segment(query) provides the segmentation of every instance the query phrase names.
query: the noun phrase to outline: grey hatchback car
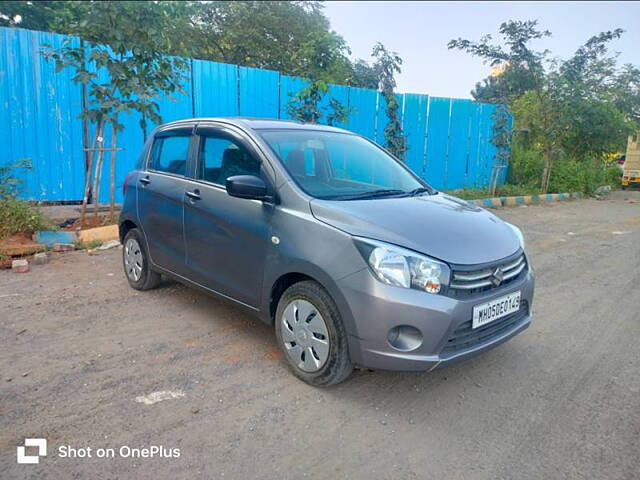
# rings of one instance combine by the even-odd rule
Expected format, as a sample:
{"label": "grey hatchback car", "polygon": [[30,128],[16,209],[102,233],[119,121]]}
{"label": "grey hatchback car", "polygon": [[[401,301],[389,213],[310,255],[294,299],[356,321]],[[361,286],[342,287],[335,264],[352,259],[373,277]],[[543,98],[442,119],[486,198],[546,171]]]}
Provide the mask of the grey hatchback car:
{"label": "grey hatchback car", "polygon": [[124,181],[125,198],[119,223],[125,274],[132,288],[145,291],[158,285],[161,274],[231,301],[275,328],[277,342],[294,374],[312,385],[327,386],[347,379],[355,364],[373,369],[430,371],[470,357],[494,347],[529,327],[535,282],[520,230],[489,212],[431,188],[384,149],[358,135],[337,128],[284,121],[236,118],[204,118],[179,121],[158,127],[148,139],[136,167]]}

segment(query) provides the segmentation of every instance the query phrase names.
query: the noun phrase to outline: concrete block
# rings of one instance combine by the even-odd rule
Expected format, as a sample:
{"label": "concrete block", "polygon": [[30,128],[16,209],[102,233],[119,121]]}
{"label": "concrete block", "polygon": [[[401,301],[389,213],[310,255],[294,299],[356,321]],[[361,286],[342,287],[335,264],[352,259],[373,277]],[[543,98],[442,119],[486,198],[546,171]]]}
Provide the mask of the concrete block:
{"label": "concrete block", "polygon": [[100,227],[84,230],[77,232],[77,236],[79,241],[85,243],[90,243],[95,241],[106,242],[111,240],[115,240],[119,239],[119,230],[117,225],[107,225],[109,226]]}
{"label": "concrete block", "polygon": [[54,244],[53,249],[56,252],[66,252],[75,250],[75,246],[74,244],[64,243],[58,243]]}
{"label": "concrete block", "polygon": [[46,252],[42,252],[34,255],[33,260],[34,265],[40,265],[47,264],[49,261],[49,257]]}
{"label": "concrete block", "polygon": [[51,248],[57,243],[66,244],[70,244],[75,243],[77,237],[75,232],[67,231],[37,231],[34,236],[35,241],[47,246],[47,247]]}
{"label": "concrete block", "polygon": [[17,273],[25,273],[29,271],[29,264],[27,260],[23,259],[19,259],[17,260],[13,260],[12,263],[12,272]]}

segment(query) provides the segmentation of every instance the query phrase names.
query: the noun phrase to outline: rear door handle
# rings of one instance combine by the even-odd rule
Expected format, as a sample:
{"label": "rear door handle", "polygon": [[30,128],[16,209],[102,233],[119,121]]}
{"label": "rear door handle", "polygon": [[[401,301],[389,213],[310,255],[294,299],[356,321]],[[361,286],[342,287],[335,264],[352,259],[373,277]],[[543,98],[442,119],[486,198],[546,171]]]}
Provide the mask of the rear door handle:
{"label": "rear door handle", "polygon": [[199,189],[195,189],[194,191],[186,191],[186,196],[195,201],[196,200],[200,200],[201,198]]}
{"label": "rear door handle", "polygon": [[144,184],[145,185],[149,184],[151,181],[149,177],[147,175],[146,177],[142,177],[139,179],[140,183]]}

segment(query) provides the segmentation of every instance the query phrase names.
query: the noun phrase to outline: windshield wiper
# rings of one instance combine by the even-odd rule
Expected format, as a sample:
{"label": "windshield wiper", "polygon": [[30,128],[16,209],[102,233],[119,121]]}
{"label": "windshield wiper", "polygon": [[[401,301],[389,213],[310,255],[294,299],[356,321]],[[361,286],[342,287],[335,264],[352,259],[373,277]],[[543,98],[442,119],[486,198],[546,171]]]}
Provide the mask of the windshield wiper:
{"label": "windshield wiper", "polygon": [[424,187],[420,187],[415,189],[408,192],[407,193],[408,196],[415,196],[424,193],[428,193],[432,195],[438,192],[430,188]]}
{"label": "windshield wiper", "polygon": [[380,189],[367,192],[357,193],[359,194],[343,195],[334,197],[339,200],[352,200],[365,199],[376,198],[395,195],[403,195],[407,193],[403,190],[395,189]]}

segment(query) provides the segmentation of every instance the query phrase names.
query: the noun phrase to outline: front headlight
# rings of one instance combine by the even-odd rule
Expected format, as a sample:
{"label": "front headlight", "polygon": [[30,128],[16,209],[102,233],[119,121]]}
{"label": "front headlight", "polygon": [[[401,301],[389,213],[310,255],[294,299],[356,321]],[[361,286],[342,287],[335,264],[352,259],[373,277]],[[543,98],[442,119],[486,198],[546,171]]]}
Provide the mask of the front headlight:
{"label": "front headlight", "polygon": [[512,230],[517,236],[519,239],[521,247],[524,251],[525,247],[525,242],[524,237],[522,232],[519,228],[514,225],[507,222],[505,222]]}
{"label": "front headlight", "polygon": [[380,281],[387,284],[405,288],[411,288],[432,293],[438,293],[448,285],[450,277],[450,268],[446,264],[431,258],[403,248],[377,241],[356,237],[354,239],[359,250],[375,276]]}

